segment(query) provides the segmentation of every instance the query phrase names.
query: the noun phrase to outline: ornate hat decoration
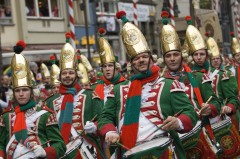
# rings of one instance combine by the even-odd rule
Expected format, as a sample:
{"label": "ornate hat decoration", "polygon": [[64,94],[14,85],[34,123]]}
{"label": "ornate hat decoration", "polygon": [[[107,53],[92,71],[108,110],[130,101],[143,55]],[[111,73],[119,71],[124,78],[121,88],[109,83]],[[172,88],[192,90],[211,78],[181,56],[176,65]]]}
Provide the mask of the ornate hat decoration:
{"label": "ornate hat decoration", "polygon": [[136,55],[141,53],[148,52],[150,53],[150,49],[144,36],[137,26],[133,25],[135,24],[130,23],[126,17],[126,12],[124,11],[120,11],[116,13],[116,16],[117,18],[122,20],[124,24],[121,32],[122,40],[128,55],[131,58],[135,57]]}
{"label": "ornate hat decoration", "polygon": [[207,49],[206,46],[206,45],[202,36],[197,28],[192,25],[192,21],[190,16],[186,16],[185,20],[187,21],[188,26],[186,32],[186,38],[189,48],[189,52],[191,56],[195,51],[203,49]]}
{"label": "ornate hat decoration", "polygon": [[180,51],[181,50],[181,46],[179,38],[177,33],[174,27],[173,26],[168,24],[169,20],[168,22],[169,13],[167,11],[163,11],[161,14],[162,20],[163,25],[160,37],[160,43],[163,54],[163,57],[167,52],[171,51],[176,50]]}
{"label": "ornate hat decoration", "polygon": [[56,64],[56,58],[53,54],[52,56],[51,54],[50,59],[52,63],[51,70],[50,75],[51,73],[51,78],[50,82],[51,86],[55,85],[60,84],[60,81],[57,79],[59,79],[60,69]]}
{"label": "ornate hat decoration", "polygon": [[77,56],[78,62],[78,71],[81,75],[80,82],[83,84],[87,84],[91,81],[89,79],[87,70],[84,64],[80,62],[82,61],[79,59],[81,59],[80,55]]}
{"label": "ornate hat decoration", "polygon": [[98,40],[99,48],[98,52],[100,57],[101,63],[101,64],[105,64],[111,62],[115,62],[115,58],[114,54],[112,50],[112,48],[106,39],[102,37],[106,34],[106,30],[103,28],[99,28],[98,31],[98,33],[100,37]]}
{"label": "ornate hat decoration", "polygon": [[28,61],[25,58],[21,53],[24,49],[26,46],[25,42],[23,41],[18,41],[16,45],[16,46],[13,47],[13,49],[15,53],[12,58],[11,64],[12,76],[12,82],[13,88],[21,87],[25,86],[30,87],[32,87],[31,75]]}
{"label": "ornate hat decoration", "polygon": [[190,58],[189,53],[189,47],[187,42],[185,38],[185,40],[183,46],[181,47],[182,57],[185,59],[187,59],[189,56]]}
{"label": "ornate hat decoration", "polygon": [[240,46],[239,41],[235,36],[233,32],[231,32],[230,35],[232,36],[231,47],[231,51],[233,55],[233,56],[238,53],[240,53]]}
{"label": "ornate hat decoration", "polygon": [[[85,56],[81,54],[80,54],[80,58],[82,63],[86,68],[88,72],[92,70],[93,70],[93,69],[89,61],[86,56]],[[78,49],[78,53],[80,53],[80,49],[79,51]]]}
{"label": "ornate hat decoration", "polygon": [[44,63],[41,63],[40,70],[41,68],[41,73],[43,77],[50,77],[50,73],[47,67]]}
{"label": "ornate hat decoration", "polygon": [[205,33],[206,37],[208,37],[207,41],[206,41],[208,52],[211,53],[212,57],[215,57],[220,55],[220,51],[218,46],[215,40],[211,37],[210,36],[209,32],[207,32]]}
{"label": "ornate hat decoration", "polygon": [[72,69],[76,70],[77,68],[77,60],[75,55],[75,51],[72,45],[69,43],[71,35],[68,31],[65,35],[66,35],[66,43],[62,48],[60,56],[60,67],[61,71],[65,69]]}

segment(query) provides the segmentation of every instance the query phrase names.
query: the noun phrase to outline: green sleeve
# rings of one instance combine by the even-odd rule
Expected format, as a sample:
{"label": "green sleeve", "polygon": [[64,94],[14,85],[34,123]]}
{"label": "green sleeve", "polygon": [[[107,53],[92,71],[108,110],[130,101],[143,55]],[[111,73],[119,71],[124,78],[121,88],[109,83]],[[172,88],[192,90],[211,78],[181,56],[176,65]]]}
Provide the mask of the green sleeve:
{"label": "green sleeve", "polygon": [[6,158],[4,157],[6,157],[5,154],[6,156],[5,150],[6,152],[6,147],[8,140],[8,135],[5,125],[4,126],[3,116],[0,116],[1,125],[0,126],[0,157]]}
{"label": "green sleeve", "polygon": [[[208,103],[211,105],[212,111],[212,117],[214,117],[218,114],[220,113],[221,108],[221,104],[220,100],[219,100],[214,92],[214,91],[211,85],[211,79],[210,81],[209,77],[202,77],[205,75],[201,73],[198,74],[201,74],[197,76],[196,79],[197,82],[200,89],[201,94],[203,99],[203,102],[206,102],[212,95],[212,98],[210,102]],[[209,79],[204,79],[204,78],[208,78]]]}
{"label": "green sleeve", "polygon": [[[44,117],[43,118],[43,123],[45,123],[45,132],[47,140],[50,140],[50,147],[46,147],[44,148],[47,154],[47,157],[50,158],[58,158],[64,155],[66,150],[66,146],[63,140],[58,127],[56,118],[54,114],[46,113],[42,116],[46,116]],[[53,124],[50,123],[52,122]]]}

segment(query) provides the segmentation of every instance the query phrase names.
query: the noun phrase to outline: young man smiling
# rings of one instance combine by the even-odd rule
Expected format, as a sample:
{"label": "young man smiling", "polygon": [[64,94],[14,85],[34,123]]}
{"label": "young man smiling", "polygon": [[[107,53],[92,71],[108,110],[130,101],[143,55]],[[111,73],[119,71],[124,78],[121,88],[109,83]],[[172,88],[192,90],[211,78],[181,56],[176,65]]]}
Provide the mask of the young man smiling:
{"label": "young man smiling", "polygon": [[14,99],[14,112],[10,109],[3,114],[0,119],[0,158],[48,158],[53,159],[61,157],[64,153],[66,149],[64,142],[60,134],[55,114],[52,111],[45,107],[41,111],[36,107],[36,103],[33,99],[33,91],[31,79],[31,75],[28,62],[26,60],[23,55],[19,54],[24,50],[25,44],[23,41],[19,41],[14,48],[15,54],[12,59],[11,68],[13,75],[12,79]]}

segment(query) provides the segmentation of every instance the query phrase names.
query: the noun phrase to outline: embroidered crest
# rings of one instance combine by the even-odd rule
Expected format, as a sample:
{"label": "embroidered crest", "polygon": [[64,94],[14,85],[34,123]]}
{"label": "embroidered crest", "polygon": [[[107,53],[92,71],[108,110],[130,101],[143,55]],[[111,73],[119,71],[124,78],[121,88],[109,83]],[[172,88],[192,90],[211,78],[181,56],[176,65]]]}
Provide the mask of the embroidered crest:
{"label": "embroidered crest", "polygon": [[224,150],[230,150],[234,145],[234,140],[231,136],[225,135],[227,136],[223,136],[220,141],[220,144]]}
{"label": "embroidered crest", "polygon": [[186,155],[188,159],[189,158],[200,159],[202,158],[202,152],[199,148],[193,147],[195,148],[190,148],[192,149],[188,150]]}

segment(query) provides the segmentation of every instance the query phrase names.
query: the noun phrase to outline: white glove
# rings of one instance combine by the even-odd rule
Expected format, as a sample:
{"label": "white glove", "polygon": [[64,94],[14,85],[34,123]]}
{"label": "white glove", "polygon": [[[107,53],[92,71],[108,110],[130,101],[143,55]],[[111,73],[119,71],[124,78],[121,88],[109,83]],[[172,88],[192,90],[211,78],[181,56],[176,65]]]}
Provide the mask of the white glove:
{"label": "white glove", "polygon": [[94,133],[95,134],[97,129],[96,125],[92,122],[91,121],[87,121],[85,126],[84,127],[85,131],[88,133]]}
{"label": "white glove", "polygon": [[41,157],[42,158],[47,156],[46,152],[45,151],[42,147],[43,146],[37,145],[33,147],[33,151],[35,155],[35,157]]}
{"label": "white glove", "polygon": [[0,157],[0,159],[3,159],[3,157]]}

